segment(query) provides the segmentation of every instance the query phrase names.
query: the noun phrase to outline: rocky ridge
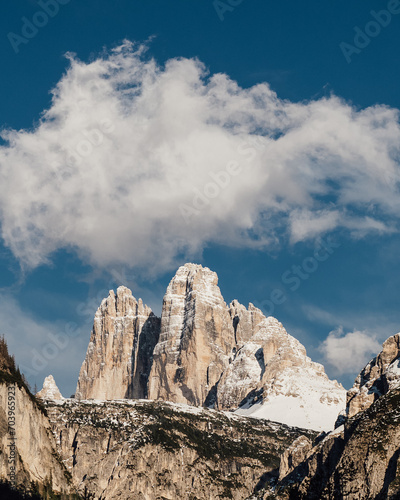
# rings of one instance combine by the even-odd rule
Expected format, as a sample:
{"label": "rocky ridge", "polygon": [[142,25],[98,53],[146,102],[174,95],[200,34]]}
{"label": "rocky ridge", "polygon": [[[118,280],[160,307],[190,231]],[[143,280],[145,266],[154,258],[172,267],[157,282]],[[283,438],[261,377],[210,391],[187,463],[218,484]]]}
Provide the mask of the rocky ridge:
{"label": "rocky ridge", "polygon": [[398,499],[400,495],[400,465],[399,461],[400,439],[400,390],[395,387],[365,410],[348,419],[345,424],[330,433],[308,453],[306,459],[295,467],[288,475],[280,480],[277,487],[267,493],[264,498],[326,500],[343,498],[364,500],[381,499]]}
{"label": "rocky ridge", "polygon": [[365,500],[374,499],[400,499],[400,375],[399,364],[400,360],[399,345],[400,335],[396,334],[385,341],[381,352],[361,371],[347,397],[347,411],[339,418],[340,425],[333,431],[329,433],[312,448],[305,437],[299,437],[284,453],[281,460],[279,484],[258,498],[300,499],[334,499],[344,498]]}
{"label": "rocky ridge", "polygon": [[311,361],[302,345],[286,332],[282,324],[272,317],[266,318],[251,302],[247,308],[235,300],[229,306],[225,303],[218,285],[218,276],[209,269],[195,264],[187,264],[180,267],[168,287],[163,300],[161,320],[132,296],[131,290],[119,287],[116,295],[111,291],[108,298],[103,301],[96,315],[87,354],[80,373],[76,395],[78,399],[92,399],[107,400],[125,398],[145,398],[227,410],[238,410],[243,413],[317,430],[332,429],[338,412],[345,407],[345,391],[341,385],[327,377],[322,366]]}
{"label": "rocky ridge", "polygon": [[243,500],[261,489],[269,481],[278,475],[279,456],[294,439],[303,434],[312,441],[316,436],[315,432],[289,427],[283,424],[237,416],[234,414],[179,404],[144,400],[96,401],[91,402],[66,400],[62,403],[46,402],[46,407],[62,458],[73,478],[74,485],[82,496],[86,493],[97,499],[173,500],[180,498],[191,500],[228,499]]}
{"label": "rocky ridge", "polygon": [[346,416],[351,417],[371,406],[377,399],[399,384],[400,380],[400,333],[390,337],[384,342],[381,352],[365,366],[356,379],[352,388],[348,391],[347,395]]}
{"label": "rocky ridge", "polygon": [[[7,346],[4,339],[0,338],[0,478],[4,481],[14,483],[13,490],[17,497],[19,491],[22,499],[26,492],[33,492],[44,498],[59,498],[63,500],[78,498],[74,494],[74,489],[71,483],[72,479],[58,455],[56,443],[44,407],[35,400],[19,370],[15,365],[14,358],[8,355]],[[10,484],[5,484],[0,490],[5,493],[4,500],[8,497],[7,489]],[[15,467],[15,476],[13,477],[12,467]]]}
{"label": "rocky ridge", "polygon": [[329,380],[322,365],[314,362],[307,356],[304,346],[293,337],[289,335],[281,323],[274,318],[270,317],[262,320],[257,327],[257,333],[239,349],[233,361],[223,375],[218,386],[218,407],[233,408],[241,402],[238,413],[255,417],[267,418],[280,421],[284,418],[285,423],[318,430],[332,430],[336,417],[345,404],[345,389],[335,381]]}

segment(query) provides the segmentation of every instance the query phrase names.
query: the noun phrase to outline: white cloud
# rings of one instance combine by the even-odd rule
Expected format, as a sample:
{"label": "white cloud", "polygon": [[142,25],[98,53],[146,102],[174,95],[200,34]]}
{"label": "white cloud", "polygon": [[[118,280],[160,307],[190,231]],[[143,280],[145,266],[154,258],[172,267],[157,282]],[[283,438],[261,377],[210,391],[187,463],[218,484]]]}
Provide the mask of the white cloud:
{"label": "white cloud", "polygon": [[[0,211],[2,238],[22,264],[29,268],[47,261],[54,250],[72,247],[91,264],[102,266],[118,263],[152,268],[155,272],[173,267],[178,254],[194,258],[208,242],[222,242],[232,245],[268,245],[276,240],[276,229],[285,226],[293,241],[314,237],[326,231],[345,226],[356,238],[372,231],[384,231],[397,225],[399,210],[398,186],[392,179],[398,179],[400,134],[398,111],[381,105],[358,111],[335,96],[314,101],[295,103],[280,99],[265,83],[244,90],[224,74],[208,75],[202,63],[194,59],[172,59],[162,67],[127,42],[122,46],[86,65],[70,55],[70,66],[54,90],[51,106],[31,130],[4,130],[2,136],[8,143],[0,148]],[[226,186],[215,190],[208,186],[233,160],[242,168],[238,175],[222,175]],[[182,206],[192,207],[198,189],[212,194],[196,201],[204,206],[187,220],[182,215]]]}
{"label": "white cloud", "polygon": [[309,210],[302,210],[293,210],[290,215],[291,237],[292,242],[296,242],[311,238],[332,230],[338,226],[341,217],[338,210],[325,210],[313,212]]}
{"label": "white cloud", "polygon": [[290,215],[290,230],[292,243],[316,237],[333,230],[338,227],[342,227],[348,229],[351,235],[356,238],[363,237],[372,232],[381,233],[379,234],[395,232],[393,226],[386,225],[384,221],[377,220],[367,215],[359,216],[351,214],[331,208],[332,209],[317,210],[301,209],[292,211]]}
{"label": "white cloud", "polygon": [[324,355],[324,361],[335,370],[337,375],[354,374],[358,374],[366,364],[381,351],[381,344],[377,341],[375,336],[371,335],[364,331],[355,331],[344,334],[343,328],[339,328],[329,333],[328,337],[323,341],[319,348],[320,352]]}

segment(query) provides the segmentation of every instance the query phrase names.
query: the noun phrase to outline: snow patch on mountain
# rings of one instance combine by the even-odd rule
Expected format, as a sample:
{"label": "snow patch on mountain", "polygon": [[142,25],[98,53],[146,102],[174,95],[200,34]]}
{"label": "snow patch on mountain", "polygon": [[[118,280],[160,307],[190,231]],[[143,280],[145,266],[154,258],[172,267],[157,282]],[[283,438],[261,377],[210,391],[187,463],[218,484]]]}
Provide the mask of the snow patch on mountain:
{"label": "snow patch on mountain", "polygon": [[236,414],[271,420],[298,427],[320,431],[331,431],[334,426],[338,413],[346,407],[346,391],[340,385],[336,386],[326,377],[317,376],[314,370],[305,368],[289,368],[270,383],[270,390],[265,397],[253,404],[245,404],[235,412]]}

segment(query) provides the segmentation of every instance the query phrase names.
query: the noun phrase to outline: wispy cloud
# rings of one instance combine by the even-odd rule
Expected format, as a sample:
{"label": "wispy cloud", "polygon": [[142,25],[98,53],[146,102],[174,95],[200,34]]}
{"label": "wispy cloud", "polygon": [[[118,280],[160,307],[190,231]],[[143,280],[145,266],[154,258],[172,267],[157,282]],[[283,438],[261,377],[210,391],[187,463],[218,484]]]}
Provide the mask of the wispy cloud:
{"label": "wispy cloud", "polygon": [[336,375],[356,374],[369,362],[371,358],[376,356],[381,351],[381,343],[377,341],[376,336],[365,331],[356,331],[345,333],[342,327],[340,327],[329,333],[328,337],[323,341],[319,348],[320,352],[323,354],[325,363],[334,369]]}
{"label": "wispy cloud", "polygon": [[[146,56],[146,50],[127,43],[86,64],[70,54],[70,66],[53,91],[51,106],[31,130],[3,130],[2,135],[7,144],[0,147],[0,212],[2,236],[6,244],[25,267],[30,268],[47,262],[53,252],[61,248],[74,248],[83,259],[94,265],[124,264],[151,268],[155,273],[175,266],[177,256],[196,257],[209,242],[223,242],[231,245],[266,246],[275,243],[283,227],[294,242],[315,237],[343,226],[356,238],[373,231],[387,231],[397,227],[399,210],[398,178],[400,150],[399,111],[385,106],[374,106],[360,111],[335,96],[299,103],[280,99],[266,83],[243,90],[225,74],[209,75],[204,65],[196,59],[171,59],[162,67]],[[242,166],[240,173],[187,224],[183,222],[180,206],[192,206],[194,198],[232,161]],[[258,135],[267,142],[264,149],[244,148]]]}
{"label": "wispy cloud", "polygon": [[78,372],[83,359],[85,350],[88,340],[90,329],[86,332],[81,332],[77,325],[60,322],[52,322],[37,318],[34,314],[22,309],[18,302],[12,296],[0,294],[0,335],[4,335],[8,343],[10,352],[16,356],[16,360],[32,387],[35,382],[40,386],[47,375],[54,374],[61,390],[70,390],[75,386]]}

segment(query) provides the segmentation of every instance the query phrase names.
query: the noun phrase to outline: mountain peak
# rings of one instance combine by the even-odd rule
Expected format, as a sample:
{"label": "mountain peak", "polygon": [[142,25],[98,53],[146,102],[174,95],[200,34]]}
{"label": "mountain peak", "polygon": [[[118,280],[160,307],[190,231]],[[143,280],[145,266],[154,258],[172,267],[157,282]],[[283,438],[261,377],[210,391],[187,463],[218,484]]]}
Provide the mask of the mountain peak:
{"label": "mountain peak", "polygon": [[322,366],[310,360],[303,345],[288,333],[278,319],[266,316],[250,302],[247,308],[236,299],[227,305],[218,286],[218,275],[208,268],[195,263],[187,263],[178,269],[168,286],[163,301],[161,320],[155,317],[150,308],[132,296],[131,290],[122,286],[103,300],[97,312],[86,358],[81,370],[76,395],[77,399],[108,399],[145,398],[229,410],[249,411],[253,415],[295,425],[297,419],[303,427],[320,430],[332,427],[338,412],[345,407],[345,389],[327,377]]}
{"label": "mountain peak", "polygon": [[37,397],[45,400],[49,400],[56,401],[64,399],[56,384],[54,377],[51,375],[45,378],[42,390],[36,394]]}
{"label": "mountain peak", "polygon": [[187,263],[184,265],[179,267],[172,281],[177,281],[182,279],[186,279],[190,281],[195,279],[197,276],[201,276],[201,279],[206,282],[207,281],[213,284],[218,285],[218,277],[216,273],[207,267],[203,267],[201,264]]}
{"label": "mountain peak", "polygon": [[76,399],[101,399],[108,400],[128,398],[144,398],[147,393],[147,380],[150,369],[153,349],[159,338],[160,319],[155,316],[150,308],[143,303],[142,299],[136,300],[130,289],[124,286],[119,286],[116,293],[111,289],[108,297],[103,299],[95,315],[93,327],[87,353],[80,372],[76,394]]}
{"label": "mountain peak", "polygon": [[388,338],[383,344],[381,352],[367,364],[357,377],[353,386],[347,393],[347,399],[346,416],[351,417],[372,405],[374,401],[386,393],[395,386],[400,383],[400,332]]}

